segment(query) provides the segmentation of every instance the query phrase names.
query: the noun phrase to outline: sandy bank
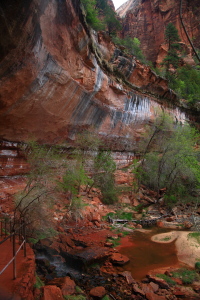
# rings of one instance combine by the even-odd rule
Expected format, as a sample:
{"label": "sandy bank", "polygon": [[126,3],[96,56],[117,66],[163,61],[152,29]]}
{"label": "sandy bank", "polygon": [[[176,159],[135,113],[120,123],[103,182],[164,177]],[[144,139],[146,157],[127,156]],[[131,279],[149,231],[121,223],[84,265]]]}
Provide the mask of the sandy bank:
{"label": "sandy bank", "polygon": [[158,243],[170,243],[174,241],[175,241],[176,248],[177,252],[177,256],[179,261],[184,263],[191,267],[194,267],[195,263],[199,260],[200,260],[200,245],[195,238],[192,238],[187,235],[192,232],[184,231],[173,231],[171,232],[159,234],[152,236],[151,240]]}

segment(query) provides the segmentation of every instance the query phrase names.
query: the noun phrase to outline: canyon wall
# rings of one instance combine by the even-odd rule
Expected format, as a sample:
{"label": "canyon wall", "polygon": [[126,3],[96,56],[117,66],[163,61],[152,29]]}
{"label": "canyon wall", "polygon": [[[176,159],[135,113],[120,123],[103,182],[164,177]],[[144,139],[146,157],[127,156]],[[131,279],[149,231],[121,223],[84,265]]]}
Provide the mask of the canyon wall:
{"label": "canyon wall", "polygon": [[[0,139],[19,142],[34,139],[44,143],[62,143],[75,138],[76,132],[85,129],[95,130],[100,136],[109,141],[114,149],[124,150],[130,148],[128,138],[135,142],[142,133],[144,124],[155,117],[162,105],[164,97],[169,105],[176,102],[176,95],[168,88],[166,80],[157,76],[147,67],[142,65],[131,57],[124,57],[120,49],[116,49],[110,38],[104,33],[96,33],[88,28],[84,20],[84,14],[81,9],[79,0],[21,0],[17,3],[13,0],[8,2],[3,0],[0,5],[0,34],[1,38],[0,67]],[[181,121],[186,117],[175,108],[171,108],[174,115]]]}
{"label": "canyon wall", "polygon": [[[174,24],[178,30],[186,54],[188,54],[188,62],[192,63],[191,52],[191,48],[185,33],[181,24],[180,16],[179,14],[181,1],[173,0],[129,0],[117,10],[118,13],[123,20],[123,36],[129,35],[133,37],[137,37],[141,42],[141,47],[148,60],[159,63],[166,54],[167,47],[164,43],[164,34],[166,26],[170,22]],[[182,0],[182,14],[184,23],[189,35],[195,46],[200,49],[200,8],[198,0]]]}

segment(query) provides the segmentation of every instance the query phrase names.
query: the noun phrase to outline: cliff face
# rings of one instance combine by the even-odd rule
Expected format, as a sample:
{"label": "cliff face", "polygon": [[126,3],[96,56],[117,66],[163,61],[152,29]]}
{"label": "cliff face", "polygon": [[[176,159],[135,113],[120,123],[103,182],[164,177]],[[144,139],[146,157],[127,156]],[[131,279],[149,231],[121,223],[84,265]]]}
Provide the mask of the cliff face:
{"label": "cliff face", "polygon": [[[180,1],[174,0],[130,0],[118,10],[119,15],[123,18],[123,34],[124,36],[128,35],[139,38],[144,53],[148,60],[159,63],[163,58],[166,53],[166,48],[164,45],[164,33],[167,24],[171,22],[175,25],[178,30],[181,40],[185,45],[189,46],[189,43],[182,27],[179,14],[180,6]],[[184,23],[190,37],[197,48],[200,48],[200,8],[198,0],[182,0],[182,12]],[[186,47],[186,53],[189,54],[189,59],[191,55],[191,51],[190,47]]]}
{"label": "cliff face", "polygon": [[[97,35],[88,29],[84,21],[84,17],[81,12],[79,0],[21,0],[16,4],[16,0],[10,0],[9,4],[4,0],[0,4],[1,15],[0,34],[1,38],[0,65],[0,138],[15,141],[25,141],[29,139],[33,139],[49,143],[57,143],[72,139],[77,131],[84,128],[95,128],[100,135],[112,142],[113,148],[118,148],[118,140],[127,138],[131,134],[136,141],[145,122],[152,119],[158,108],[157,98],[167,98],[175,101],[175,96],[168,88],[165,80],[156,76],[150,69],[141,65],[129,57],[123,57],[122,53],[116,49],[108,37],[103,34]],[[181,119],[184,115],[178,113]],[[123,150],[125,144],[120,144]],[[122,82],[129,82],[127,86]],[[176,109],[173,114],[177,114]]]}

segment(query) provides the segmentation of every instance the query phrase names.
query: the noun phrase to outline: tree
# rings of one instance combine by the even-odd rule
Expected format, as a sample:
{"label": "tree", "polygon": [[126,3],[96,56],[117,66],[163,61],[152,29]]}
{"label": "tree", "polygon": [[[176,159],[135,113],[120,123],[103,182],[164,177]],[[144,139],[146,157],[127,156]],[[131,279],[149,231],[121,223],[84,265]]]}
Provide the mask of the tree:
{"label": "tree", "polygon": [[94,178],[94,182],[96,186],[100,188],[103,196],[103,202],[107,204],[112,204],[116,202],[117,200],[117,195],[115,185],[114,171],[116,170],[116,165],[114,161],[111,156],[111,152],[109,151],[103,151],[101,149],[95,158],[94,165],[94,173],[95,171]]}
{"label": "tree", "polygon": [[137,169],[141,178],[141,182],[150,188],[156,191],[159,199],[159,193],[160,189],[166,188],[166,200],[173,196],[174,199],[181,200],[191,196],[192,192],[200,188],[200,174],[198,156],[194,148],[195,144],[199,138],[197,131],[186,124],[183,126],[177,124],[173,124],[171,120],[167,121],[168,118],[163,114],[155,121],[156,125],[151,129],[149,131],[149,137],[143,140],[146,144],[143,159]]}
{"label": "tree", "polygon": [[180,41],[180,38],[178,34],[178,31],[175,26],[171,23],[169,23],[166,28],[165,33],[165,39],[168,44],[168,51],[166,56],[163,61],[163,65],[165,65],[168,71],[171,64],[176,69],[178,66],[179,61],[178,50],[180,50],[180,46],[178,42]]}
{"label": "tree", "polygon": [[81,0],[86,12],[86,20],[89,25],[94,29],[97,31],[100,30],[105,30],[106,27],[108,30],[109,35],[115,33],[121,29],[121,24],[119,20],[118,21],[117,16],[115,12],[108,4],[106,0]]}
{"label": "tree", "polygon": [[96,8],[96,0],[81,0],[81,1],[86,12],[86,20],[89,25],[95,30],[97,31],[99,30],[103,30],[105,28],[103,22],[99,19],[98,14],[98,10]]}
{"label": "tree", "polygon": [[52,218],[49,213],[51,211],[47,208],[54,202],[54,195],[56,187],[55,179],[57,175],[57,171],[63,166],[63,161],[59,154],[59,150],[56,146],[52,147],[44,145],[40,145],[34,141],[30,141],[30,142],[26,144],[26,148],[24,149],[26,157],[30,167],[30,171],[27,177],[27,183],[23,191],[22,191],[16,195],[15,203],[14,216],[14,226],[18,221],[23,220],[26,224],[29,231],[40,232],[45,231],[47,232],[53,225],[51,220]]}
{"label": "tree", "polygon": [[105,12],[105,20],[104,18],[105,22],[106,26],[107,26],[109,35],[113,35],[116,34],[117,31],[121,30],[122,27],[120,21],[117,19],[116,14],[111,7],[108,6]]}
{"label": "tree", "polygon": [[65,173],[63,176],[61,181],[57,181],[58,186],[61,190],[67,194],[69,200],[68,211],[72,218],[76,217],[75,218],[76,220],[82,216],[81,211],[84,206],[84,204],[80,195],[81,186],[84,185],[89,185],[93,183],[93,180],[87,176],[82,164],[79,160],[69,160],[67,168]]}
{"label": "tree", "polygon": [[115,11],[109,6],[106,0],[96,0],[96,8],[98,9],[99,13],[99,17],[103,19],[104,21],[105,27],[107,27],[109,35],[114,34],[118,31],[121,30],[121,24],[117,17],[117,15]]}
{"label": "tree", "polygon": [[192,105],[199,101],[200,101],[200,70],[193,68],[190,66],[185,66],[177,69],[176,73],[176,77],[174,77],[174,79],[171,83],[170,87],[182,98],[188,101],[189,104]]}
{"label": "tree", "polygon": [[118,37],[114,36],[113,39],[113,40],[115,44],[124,46],[126,49],[125,51],[129,54],[133,55],[134,56],[143,63],[146,64],[147,62],[147,61],[144,56],[140,47],[140,43],[139,39],[135,37],[133,38],[132,38],[129,36],[125,37],[127,38],[122,39]]}

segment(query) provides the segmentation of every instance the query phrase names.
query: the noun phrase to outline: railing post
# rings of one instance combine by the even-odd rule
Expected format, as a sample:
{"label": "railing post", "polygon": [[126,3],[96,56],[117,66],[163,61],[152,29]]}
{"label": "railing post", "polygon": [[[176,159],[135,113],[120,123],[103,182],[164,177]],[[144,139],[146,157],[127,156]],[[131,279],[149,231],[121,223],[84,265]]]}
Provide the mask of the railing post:
{"label": "railing post", "polygon": [[12,225],[11,218],[10,221],[10,227],[9,231],[10,237],[10,243],[12,240],[11,231]]}
{"label": "railing post", "polygon": [[7,234],[6,229],[6,219],[5,217],[4,224],[4,232],[5,230],[4,234],[5,232],[5,238]]}
{"label": "railing post", "polygon": [[13,231],[13,258],[14,256],[13,265],[13,279],[16,279],[16,256],[15,258],[16,250],[16,243],[15,238],[16,240],[15,231],[14,229]]}
{"label": "railing post", "polygon": [[26,226],[24,222],[23,224],[23,228],[24,242],[24,257],[26,257]]}
{"label": "railing post", "polygon": [[3,235],[3,224],[2,220],[0,221],[1,227],[1,238]]}
{"label": "railing post", "polygon": [[20,246],[21,236],[21,226],[22,224],[20,219],[19,223],[18,236],[18,242]]}

